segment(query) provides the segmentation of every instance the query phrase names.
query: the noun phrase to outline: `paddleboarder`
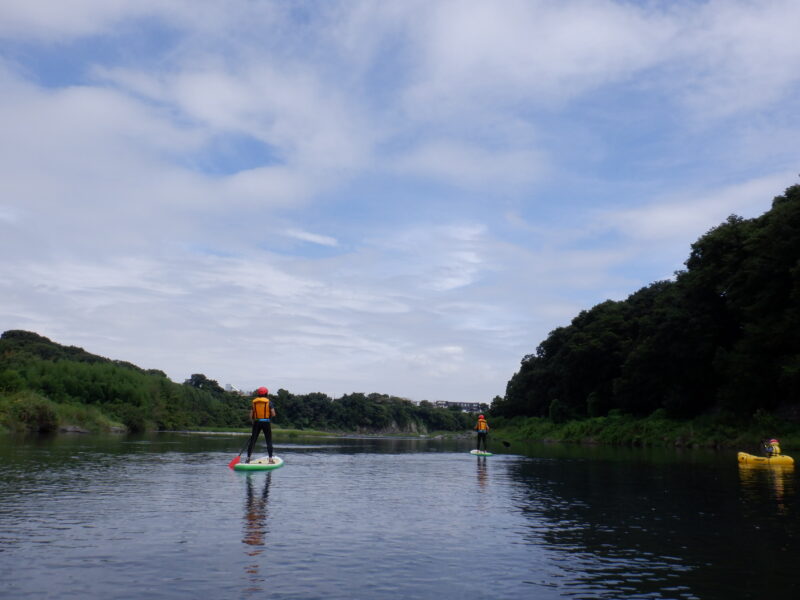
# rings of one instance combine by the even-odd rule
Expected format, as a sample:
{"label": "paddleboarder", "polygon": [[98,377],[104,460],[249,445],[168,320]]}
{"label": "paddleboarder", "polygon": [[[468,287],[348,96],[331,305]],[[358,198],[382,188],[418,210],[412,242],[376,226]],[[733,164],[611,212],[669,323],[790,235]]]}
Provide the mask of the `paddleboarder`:
{"label": "paddleboarder", "polygon": [[268,389],[265,387],[259,387],[256,391],[256,397],[252,399],[251,418],[253,423],[251,437],[248,444],[247,453],[246,464],[250,463],[252,452],[261,431],[263,431],[266,441],[269,459],[269,464],[273,464],[273,450],[271,426],[271,419],[276,417],[276,413],[273,405],[268,397]]}
{"label": "paddleboarder", "polygon": [[474,429],[477,433],[477,450],[480,451],[481,449],[481,443],[483,443],[484,451],[487,451],[486,444],[487,435],[490,428],[483,414],[480,414],[477,422]]}

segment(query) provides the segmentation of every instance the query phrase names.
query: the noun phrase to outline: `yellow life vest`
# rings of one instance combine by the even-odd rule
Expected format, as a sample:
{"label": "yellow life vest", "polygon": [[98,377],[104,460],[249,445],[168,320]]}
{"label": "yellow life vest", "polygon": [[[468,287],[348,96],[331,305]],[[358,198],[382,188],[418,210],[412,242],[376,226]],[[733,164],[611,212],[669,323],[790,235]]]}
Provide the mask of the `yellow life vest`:
{"label": "yellow life vest", "polygon": [[781,454],[781,450],[779,444],[776,442],[770,444],[771,448],[771,451],[772,455],[779,455]]}
{"label": "yellow life vest", "polygon": [[485,419],[479,419],[477,423],[476,428],[478,431],[488,431],[489,428],[488,423]]}
{"label": "yellow life vest", "polygon": [[266,397],[257,397],[252,400],[252,406],[251,417],[254,419],[270,419],[270,400]]}

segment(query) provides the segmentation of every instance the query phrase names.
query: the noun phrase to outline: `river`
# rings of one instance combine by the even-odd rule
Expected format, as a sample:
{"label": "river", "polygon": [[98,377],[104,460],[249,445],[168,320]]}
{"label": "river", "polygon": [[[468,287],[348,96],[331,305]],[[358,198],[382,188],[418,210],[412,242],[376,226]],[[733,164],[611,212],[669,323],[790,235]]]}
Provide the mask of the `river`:
{"label": "river", "polygon": [[238,473],[226,465],[238,453],[245,438],[231,435],[160,433],[135,437],[110,435],[0,436],[0,599],[184,599],[188,598],[353,599],[611,599],[792,600],[800,589],[800,507],[796,471],[767,468],[739,469],[734,452],[660,450],[552,445],[513,446],[487,459],[470,456],[468,441],[323,438],[276,442],[276,454],[286,459],[284,468],[264,473]]}

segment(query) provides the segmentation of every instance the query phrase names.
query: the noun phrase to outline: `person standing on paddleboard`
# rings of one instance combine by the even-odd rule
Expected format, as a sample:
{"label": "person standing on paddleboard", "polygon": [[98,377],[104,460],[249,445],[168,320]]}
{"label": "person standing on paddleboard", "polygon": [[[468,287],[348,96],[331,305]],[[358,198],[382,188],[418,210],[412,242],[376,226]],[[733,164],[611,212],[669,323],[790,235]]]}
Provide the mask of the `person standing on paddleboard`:
{"label": "person standing on paddleboard", "polygon": [[487,451],[486,446],[487,435],[490,428],[483,414],[479,414],[478,421],[474,428],[477,433],[477,450],[480,451],[481,449],[481,443],[483,443],[484,451]]}
{"label": "person standing on paddleboard", "polygon": [[271,426],[271,418],[276,417],[276,413],[268,396],[268,389],[265,387],[259,387],[256,391],[257,396],[252,400],[251,417],[253,422],[251,437],[247,449],[247,457],[245,463],[249,465],[253,449],[258,439],[260,431],[264,432],[269,458],[269,464],[273,464],[273,450]]}

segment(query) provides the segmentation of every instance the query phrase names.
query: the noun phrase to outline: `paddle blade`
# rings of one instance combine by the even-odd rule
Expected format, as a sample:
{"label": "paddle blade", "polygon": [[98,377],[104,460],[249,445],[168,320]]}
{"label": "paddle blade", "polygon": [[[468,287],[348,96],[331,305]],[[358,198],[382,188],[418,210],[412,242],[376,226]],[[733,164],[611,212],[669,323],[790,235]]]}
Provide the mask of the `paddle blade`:
{"label": "paddle blade", "polygon": [[240,456],[236,456],[228,465],[228,467],[232,469],[240,462]]}

